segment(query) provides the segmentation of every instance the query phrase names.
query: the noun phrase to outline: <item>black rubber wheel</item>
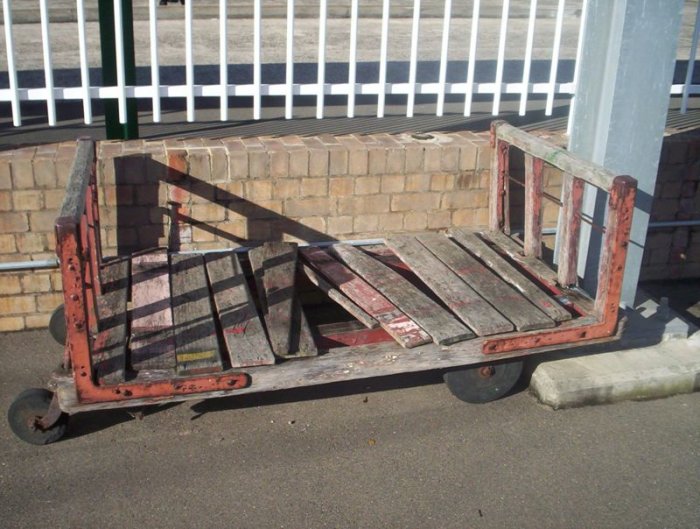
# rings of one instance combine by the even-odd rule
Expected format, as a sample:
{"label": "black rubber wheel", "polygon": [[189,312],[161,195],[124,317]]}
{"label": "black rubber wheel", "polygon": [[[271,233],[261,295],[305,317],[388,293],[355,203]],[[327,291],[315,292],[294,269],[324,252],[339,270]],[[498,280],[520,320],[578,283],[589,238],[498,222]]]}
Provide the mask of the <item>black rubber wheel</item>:
{"label": "black rubber wheel", "polygon": [[507,394],[517,383],[523,371],[523,361],[514,361],[510,362],[477,366],[448,372],[443,375],[443,379],[451,393],[459,399],[465,402],[479,404],[493,401]]}
{"label": "black rubber wheel", "polygon": [[54,340],[61,345],[65,345],[67,333],[66,332],[66,326],[64,305],[62,304],[54,310],[49,321],[49,331]]}
{"label": "black rubber wheel", "polygon": [[8,420],[10,427],[17,437],[28,443],[36,445],[45,445],[56,441],[66,434],[68,415],[63,413],[55,424],[45,430],[32,426],[32,420],[43,417],[48,411],[53,395],[50,391],[40,388],[32,388],[21,392],[13,401],[8,411]]}

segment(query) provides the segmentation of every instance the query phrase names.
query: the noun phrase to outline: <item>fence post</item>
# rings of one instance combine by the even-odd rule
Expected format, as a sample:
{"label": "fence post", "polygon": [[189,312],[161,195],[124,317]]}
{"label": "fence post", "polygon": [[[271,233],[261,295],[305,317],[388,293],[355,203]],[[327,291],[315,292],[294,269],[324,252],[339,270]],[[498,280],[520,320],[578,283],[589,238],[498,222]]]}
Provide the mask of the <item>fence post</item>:
{"label": "fence post", "polygon": [[[115,86],[117,82],[116,48],[114,32],[114,5],[112,0],[98,0],[102,69],[102,86]],[[136,99],[130,97],[127,101],[127,122],[123,124],[119,122],[118,103],[116,99],[105,99],[104,103],[106,138],[111,139],[137,139],[139,135],[138,128],[138,112]],[[136,77],[133,26],[133,11],[132,0],[120,0],[122,4],[122,17],[125,69],[125,80],[128,85],[136,85]]]}

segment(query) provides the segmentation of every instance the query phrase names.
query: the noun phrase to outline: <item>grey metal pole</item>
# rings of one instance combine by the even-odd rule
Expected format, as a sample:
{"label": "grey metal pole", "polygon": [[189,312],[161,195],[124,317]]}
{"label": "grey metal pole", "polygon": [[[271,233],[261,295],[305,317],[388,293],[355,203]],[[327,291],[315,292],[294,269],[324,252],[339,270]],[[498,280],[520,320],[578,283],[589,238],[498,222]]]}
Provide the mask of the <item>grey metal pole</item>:
{"label": "grey metal pole", "polygon": [[[639,184],[622,294],[623,304],[633,305],[639,276],[666,120],[681,19],[683,0],[588,0],[575,107],[571,120],[569,150],[620,174],[629,174],[638,180]],[[601,236],[584,223],[581,230],[578,274],[583,278],[583,288],[595,293]],[[584,197],[583,213],[592,216],[596,224],[603,224],[607,196],[587,187]]]}

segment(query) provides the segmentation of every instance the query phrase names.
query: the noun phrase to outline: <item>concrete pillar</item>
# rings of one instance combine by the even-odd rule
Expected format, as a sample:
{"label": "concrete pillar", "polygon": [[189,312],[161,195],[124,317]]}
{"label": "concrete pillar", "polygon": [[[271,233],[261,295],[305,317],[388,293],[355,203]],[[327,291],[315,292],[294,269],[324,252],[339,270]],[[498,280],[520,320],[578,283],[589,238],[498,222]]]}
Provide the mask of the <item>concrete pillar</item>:
{"label": "concrete pillar", "polygon": [[[666,120],[680,26],[683,0],[588,0],[575,101],[570,130],[569,150],[605,167],[616,173],[630,175],[638,180],[639,185],[622,295],[622,303],[632,306],[638,281]],[[583,288],[595,293],[601,234],[582,223],[578,273],[583,279]],[[607,196],[587,187],[584,197],[584,214],[593,218],[595,223],[602,224]]]}

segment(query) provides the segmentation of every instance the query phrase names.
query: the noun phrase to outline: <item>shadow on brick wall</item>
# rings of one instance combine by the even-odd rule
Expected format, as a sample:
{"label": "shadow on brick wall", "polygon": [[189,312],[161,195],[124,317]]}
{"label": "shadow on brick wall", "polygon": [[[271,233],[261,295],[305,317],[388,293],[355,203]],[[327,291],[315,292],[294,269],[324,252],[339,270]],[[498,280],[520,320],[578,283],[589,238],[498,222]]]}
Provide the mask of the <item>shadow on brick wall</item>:
{"label": "shadow on brick wall", "polygon": [[224,184],[218,185],[205,181],[166,165],[153,157],[137,154],[114,158],[116,197],[116,214],[105,220],[116,227],[116,248],[119,256],[159,246],[167,246],[171,251],[248,246],[254,246],[263,242],[290,239],[309,242],[337,240],[328,235],[245,198],[241,195],[226,189]]}

